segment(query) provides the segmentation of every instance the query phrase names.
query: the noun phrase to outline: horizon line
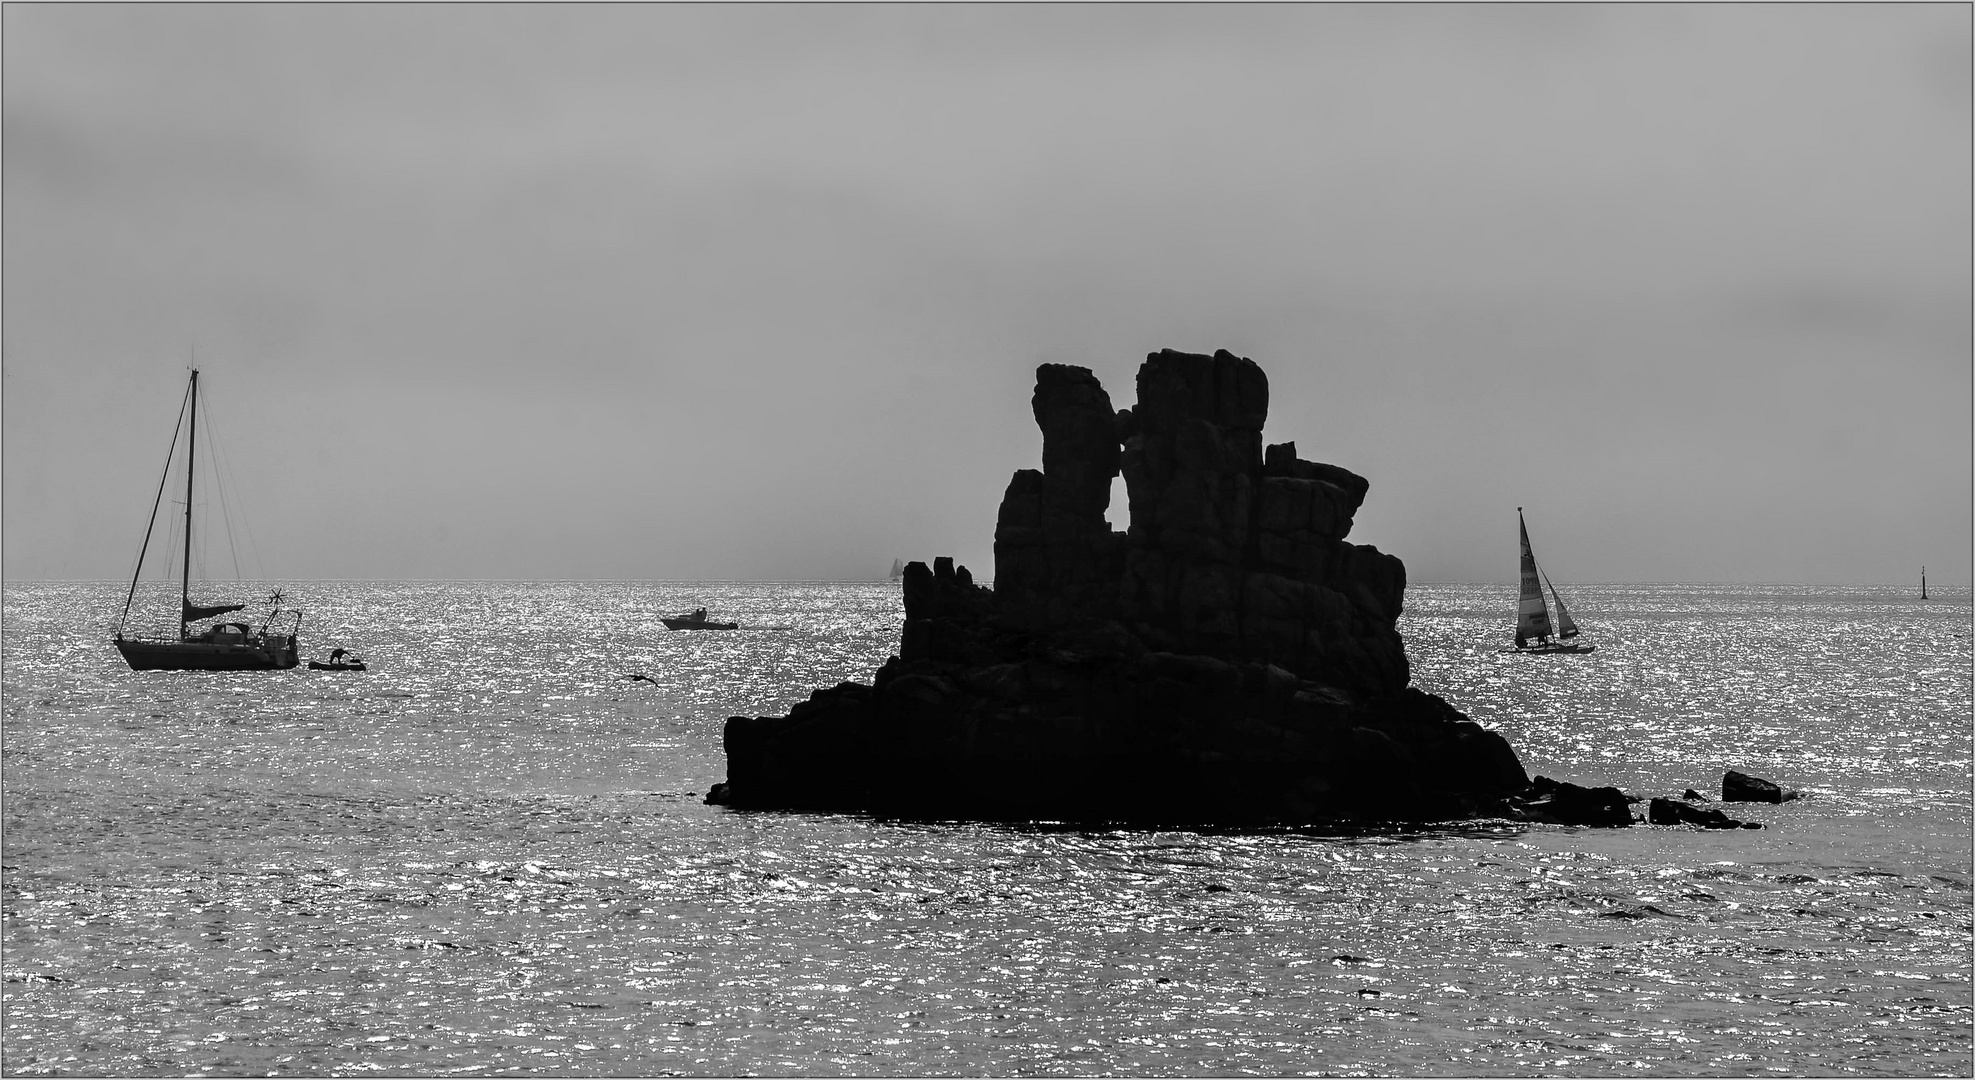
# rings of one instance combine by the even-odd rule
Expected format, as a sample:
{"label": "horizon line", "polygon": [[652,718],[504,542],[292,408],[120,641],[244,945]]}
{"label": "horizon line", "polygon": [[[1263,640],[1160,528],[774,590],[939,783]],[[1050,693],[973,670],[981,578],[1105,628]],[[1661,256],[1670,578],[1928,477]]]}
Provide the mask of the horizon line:
{"label": "horizon line", "polygon": [[[511,577],[330,577],[207,578],[200,581],[205,584],[298,582],[483,583],[519,583],[536,584],[569,583],[762,584],[890,584],[900,580],[886,576],[816,578],[675,578],[653,577],[561,577],[539,578]],[[1911,583],[1883,581],[1820,582],[1816,581],[1656,580],[1567,580],[1573,586],[1656,585],[1807,587],[1853,588],[1858,587],[1902,587]],[[116,578],[12,578],[0,573],[0,586],[15,584],[103,584],[123,586],[129,583]],[[1515,578],[1484,580],[1409,580],[1405,586],[1461,585],[1516,587]],[[1969,589],[1971,582],[1931,581],[1932,588]],[[974,577],[975,584],[992,586],[994,578]]]}

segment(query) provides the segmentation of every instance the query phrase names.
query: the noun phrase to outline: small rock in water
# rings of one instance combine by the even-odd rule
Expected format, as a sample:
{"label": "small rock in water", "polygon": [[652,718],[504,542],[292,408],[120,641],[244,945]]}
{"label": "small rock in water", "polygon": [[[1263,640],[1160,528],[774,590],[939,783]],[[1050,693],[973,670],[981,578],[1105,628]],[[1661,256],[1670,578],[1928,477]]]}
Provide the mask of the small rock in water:
{"label": "small rock in water", "polygon": [[1655,825],[1690,825],[1704,828],[1721,829],[1743,828],[1751,825],[1728,817],[1718,809],[1693,807],[1682,801],[1663,798],[1654,798],[1649,805],[1648,822]]}
{"label": "small rock in water", "polygon": [[1611,786],[1591,788],[1538,775],[1525,793],[1509,800],[1508,805],[1513,815],[1521,819],[1555,824],[1602,827],[1627,827],[1635,822],[1628,805],[1636,799]]}
{"label": "small rock in water", "polygon": [[1722,801],[1744,801],[1778,803],[1800,798],[1802,793],[1787,790],[1770,781],[1732,770],[1727,770],[1722,781]]}

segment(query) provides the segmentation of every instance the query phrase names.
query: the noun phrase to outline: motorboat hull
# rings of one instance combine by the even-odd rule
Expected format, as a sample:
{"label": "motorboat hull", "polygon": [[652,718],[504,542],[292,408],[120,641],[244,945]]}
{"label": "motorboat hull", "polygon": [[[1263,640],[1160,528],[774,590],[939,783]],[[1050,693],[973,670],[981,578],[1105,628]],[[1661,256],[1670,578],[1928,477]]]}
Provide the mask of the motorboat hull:
{"label": "motorboat hull", "polygon": [[733,630],[738,628],[738,623],[722,623],[700,620],[673,618],[663,618],[662,621],[667,628],[673,630]]}

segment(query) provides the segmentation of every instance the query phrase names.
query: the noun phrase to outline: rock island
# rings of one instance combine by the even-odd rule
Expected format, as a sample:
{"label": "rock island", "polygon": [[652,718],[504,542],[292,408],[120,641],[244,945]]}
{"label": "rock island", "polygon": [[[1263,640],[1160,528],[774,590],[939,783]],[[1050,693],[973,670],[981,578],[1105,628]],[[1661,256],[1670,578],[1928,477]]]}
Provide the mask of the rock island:
{"label": "rock island", "polygon": [[[735,807],[872,813],[885,816],[1189,826],[1303,825],[1331,821],[1431,821],[1494,813],[1531,782],[1507,741],[1412,685],[1398,628],[1406,577],[1399,558],[1346,540],[1369,483],[1346,468],[1299,459],[1294,443],[1262,445],[1270,394],[1264,370],[1246,357],[1162,351],[1149,355],[1137,374],[1137,405],[1119,410],[1087,368],[1041,365],[1031,405],[1042,434],[1042,469],[1015,471],[998,508],[992,589],[946,558],[906,566],[902,643],[870,681],[820,689],[781,717],[731,717],[723,733],[729,776],[706,800]],[[1129,495],[1130,530],[1115,532],[1104,516],[1120,471]]]}

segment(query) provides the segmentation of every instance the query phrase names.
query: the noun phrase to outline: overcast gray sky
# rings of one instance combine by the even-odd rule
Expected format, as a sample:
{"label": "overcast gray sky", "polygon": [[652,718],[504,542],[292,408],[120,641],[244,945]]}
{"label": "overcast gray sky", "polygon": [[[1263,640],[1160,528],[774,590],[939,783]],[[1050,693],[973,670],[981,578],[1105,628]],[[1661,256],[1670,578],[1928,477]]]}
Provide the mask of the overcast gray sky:
{"label": "overcast gray sky", "polygon": [[1259,361],[1272,379],[1268,439],[1366,475],[1372,486],[1352,537],[1403,557],[1414,581],[1513,581],[1517,505],[1557,581],[1874,582],[1967,581],[1971,556],[1970,8],[1966,5],[1314,6],[225,5],[4,7],[4,572],[10,579],[115,578],[130,571],[194,349],[263,568],[275,578],[844,579],[881,576],[892,560],[949,554],[989,576],[995,511],[1010,472],[1041,461],[1028,400],[1038,362],[1088,365],[1123,407],[1147,351],[1228,349]]}

